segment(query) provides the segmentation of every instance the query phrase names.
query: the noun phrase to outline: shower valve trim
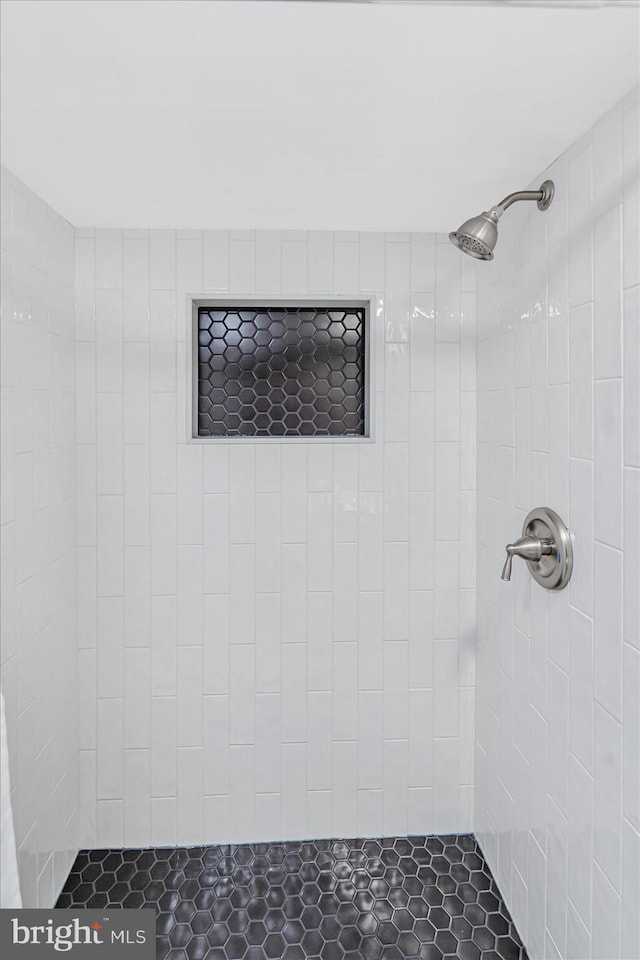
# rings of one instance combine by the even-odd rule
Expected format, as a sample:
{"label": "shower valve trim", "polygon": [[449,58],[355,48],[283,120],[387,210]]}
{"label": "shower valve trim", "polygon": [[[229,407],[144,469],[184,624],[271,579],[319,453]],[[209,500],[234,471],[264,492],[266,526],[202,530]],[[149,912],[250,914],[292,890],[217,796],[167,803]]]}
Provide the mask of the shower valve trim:
{"label": "shower valve trim", "polygon": [[547,589],[563,589],[570,580],[573,567],[573,550],[572,535],[558,514],[549,507],[538,507],[530,512],[523,523],[522,537],[506,546],[507,557],[502,572],[501,579],[510,582],[514,555],[524,559],[529,571],[536,582]]}

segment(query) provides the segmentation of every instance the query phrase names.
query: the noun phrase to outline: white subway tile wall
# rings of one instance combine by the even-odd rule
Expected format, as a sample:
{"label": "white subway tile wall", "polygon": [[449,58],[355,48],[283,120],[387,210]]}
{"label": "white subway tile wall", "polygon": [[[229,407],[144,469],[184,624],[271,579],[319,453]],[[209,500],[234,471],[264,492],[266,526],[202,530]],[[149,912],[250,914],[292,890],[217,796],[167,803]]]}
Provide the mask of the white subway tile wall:
{"label": "white subway tile wall", "polygon": [[[495,261],[477,268],[438,234],[75,229],[2,170],[2,670],[12,756],[13,796],[25,904],[51,906],[78,846],[174,844],[476,830],[531,956],[636,960],[640,953],[637,906],[640,877],[639,715],[640,653],[640,501],[638,175],[638,91],[609,113],[545,173],[556,181],[556,198],[547,215],[522,205],[509,214]],[[372,441],[187,442],[188,297],[209,296],[372,298]],[[560,511],[575,534],[575,572],[568,590],[555,596],[536,587],[518,562],[510,585],[499,582],[504,545],[518,534],[528,509],[546,503]]]}
{"label": "white subway tile wall", "polygon": [[[640,485],[638,373],[640,366],[638,298],[638,91],[608,112],[583,138],[534,182],[548,177],[556,181],[556,200],[546,214],[520,206],[504,222],[495,261],[478,269],[478,654],[475,829],[533,960],[552,956],[600,960],[635,960],[640,954],[638,903],[640,860],[639,739],[638,700],[640,661]],[[514,564],[513,583],[499,582],[505,544],[519,535],[525,513],[545,501],[562,515],[575,536],[575,568],[569,588],[559,594],[546,593],[531,580],[520,560]]]}
{"label": "white subway tile wall", "polygon": [[[76,233],[77,304],[79,594],[82,672],[97,684],[97,700],[82,696],[81,777],[84,845],[248,841],[311,836],[461,831],[472,829],[474,662],[475,334],[474,275],[441,237],[431,235],[95,230]],[[188,442],[186,367],[189,296],[372,298],[372,441]],[[90,323],[88,304],[96,303],[96,324]]]}
{"label": "white subway tile wall", "polygon": [[[78,720],[81,707],[78,684],[76,550],[76,439],[73,227],[2,167],[2,252],[1,391],[2,424],[1,585],[1,638],[2,688],[6,704],[13,808],[21,889],[25,907],[52,906],[78,850]],[[83,701],[95,712],[95,661],[81,659]],[[83,436],[95,434],[95,408],[82,409],[77,428]],[[84,527],[94,506],[89,487],[79,511]],[[95,725],[82,731],[85,742],[94,745]],[[95,365],[78,363],[87,377]],[[87,310],[82,321],[88,326]]]}

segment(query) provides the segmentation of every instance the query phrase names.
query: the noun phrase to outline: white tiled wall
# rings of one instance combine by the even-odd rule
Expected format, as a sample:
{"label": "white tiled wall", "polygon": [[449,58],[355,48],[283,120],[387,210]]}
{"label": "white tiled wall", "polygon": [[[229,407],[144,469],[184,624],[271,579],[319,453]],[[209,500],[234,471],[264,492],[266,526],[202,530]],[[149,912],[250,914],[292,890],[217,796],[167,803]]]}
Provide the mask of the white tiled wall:
{"label": "white tiled wall", "polygon": [[2,287],[1,354],[2,465],[1,542],[2,688],[6,702],[13,806],[22,894],[25,906],[52,906],[76,853],[78,812],[78,677],[77,657],[75,438],[73,263],[73,228],[2,167]]}
{"label": "white tiled wall", "polygon": [[[638,389],[640,361],[639,281],[638,92],[634,91],[534,182],[550,177],[556,182],[556,199],[543,215],[532,205],[514,207],[503,222],[495,261],[478,268],[478,653],[475,827],[532,958],[636,960],[640,955],[640,771],[639,767],[640,615],[640,406]],[[519,535],[527,510],[545,503],[558,510],[576,537],[573,580],[565,591],[551,594],[534,583],[518,559],[511,584],[499,581],[505,544]]]}
{"label": "white tiled wall", "polygon": [[[400,234],[77,230],[75,235],[78,414],[79,641],[81,690],[80,757],[85,843],[106,845],[270,839],[470,829],[472,820],[475,584],[475,271],[442,236]],[[276,296],[374,298],[374,442],[186,442],[186,295]]]}
{"label": "white tiled wall", "polygon": [[[2,683],[7,703],[22,887],[27,905],[51,905],[77,845],[195,842],[476,829],[533,958],[637,958],[639,881],[640,505],[638,171],[637,92],[613,110],[545,174],[556,181],[557,196],[548,214],[521,204],[504,221],[496,260],[478,269],[478,671],[474,778],[476,511],[476,302],[474,265],[439,235],[75,230],[4,171],[2,253]],[[372,297],[375,305],[373,442],[186,443],[186,311],[188,296]],[[575,536],[575,573],[568,591],[550,595],[532,583],[517,560],[511,585],[499,582],[504,544],[515,537],[529,508],[547,503],[565,516]],[[72,293],[75,268],[75,371]]]}

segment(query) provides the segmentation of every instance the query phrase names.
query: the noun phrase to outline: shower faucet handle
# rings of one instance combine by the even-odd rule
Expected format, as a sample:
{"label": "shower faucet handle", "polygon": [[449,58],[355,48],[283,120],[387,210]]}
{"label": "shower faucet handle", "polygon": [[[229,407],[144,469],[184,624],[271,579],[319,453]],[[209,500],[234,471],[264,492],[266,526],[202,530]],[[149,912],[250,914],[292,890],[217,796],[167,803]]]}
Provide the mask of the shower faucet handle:
{"label": "shower faucet handle", "polygon": [[506,549],[507,557],[501,575],[501,579],[505,581],[511,581],[512,564],[514,556],[520,557],[528,561],[539,561],[543,556],[553,554],[555,547],[553,540],[529,535],[524,535],[513,543],[507,544]]}
{"label": "shower faucet handle", "polygon": [[524,560],[530,574],[537,583],[546,589],[561,590],[567,585],[571,577],[573,566],[573,539],[571,533],[557,513],[549,507],[537,507],[528,513],[523,523],[521,538],[506,546],[506,560],[502,573],[502,580],[510,581],[514,556],[520,557]]}

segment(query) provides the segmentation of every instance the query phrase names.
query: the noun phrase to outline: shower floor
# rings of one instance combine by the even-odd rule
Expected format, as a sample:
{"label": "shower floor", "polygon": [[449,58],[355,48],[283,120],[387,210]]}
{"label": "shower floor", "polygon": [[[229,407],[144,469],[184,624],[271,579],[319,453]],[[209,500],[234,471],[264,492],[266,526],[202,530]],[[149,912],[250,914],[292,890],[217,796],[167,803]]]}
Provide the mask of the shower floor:
{"label": "shower floor", "polygon": [[58,908],[120,908],[155,907],[157,914],[157,958],[180,960],[392,960],[409,957],[418,960],[527,960],[526,952],[474,836],[468,835],[317,841],[176,848],[90,850],[80,851],[57,903]]}

